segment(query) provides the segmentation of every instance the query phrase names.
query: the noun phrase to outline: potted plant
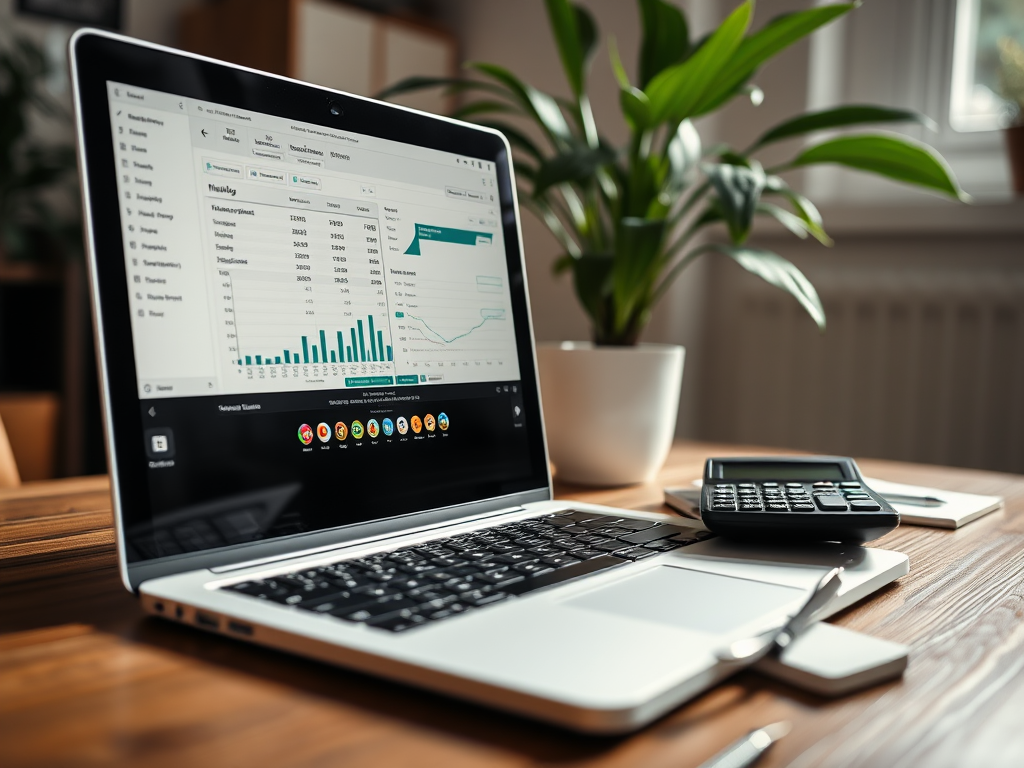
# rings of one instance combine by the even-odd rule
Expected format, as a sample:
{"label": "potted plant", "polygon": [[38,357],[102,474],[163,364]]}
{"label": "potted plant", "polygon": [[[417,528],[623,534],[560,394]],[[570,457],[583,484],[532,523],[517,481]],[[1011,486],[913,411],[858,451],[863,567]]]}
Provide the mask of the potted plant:
{"label": "potted plant", "polygon": [[[832,245],[814,203],[789,186],[780,173],[814,164],[833,163],[885,176],[954,197],[964,196],[946,165],[932,149],[904,137],[874,133],[832,137],[806,147],[788,162],[766,170],[756,158],[758,150],[774,142],[825,130],[867,123],[926,121],[921,115],[904,110],[858,105],[799,115],[764,132],[748,148],[704,147],[692,121],[744,95],[759,103],[761,94],[752,79],[762,65],[791,44],[855,8],[857,3],[825,5],[781,16],[750,32],[754,1],[742,2],[710,35],[692,41],[684,12],[663,0],[639,0],[643,37],[636,79],[631,81],[609,39],[610,60],[620,86],[620,107],[631,134],[625,146],[612,146],[598,131],[587,94],[587,75],[599,32],[589,11],[566,0],[546,0],[549,19],[573,98],[561,99],[535,89],[501,66],[482,62],[465,65],[477,78],[410,78],[385,91],[381,97],[434,86],[475,97],[452,114],[503,131],[514,151],[520,203],[540,217],[565,250],[553,269],[572,276],[575,292],[592,325],[593,342],[540,346],[539,362],[551,456],[561,480],[608,485],[649,480],[666,459],[674,430],[682,372],[682,348],[638,343],[654,307],[683,269],[703,255],[719,254],[792,295],[822,330],[825,314],[815,288],[795,266],[778,254],[744,245],[758,217],[772,217],[797,236]],[[541,144],[503,120],[508,115],[534,122],[544,139]],[[728,240],[704,242],[696,236],[711,225],[723,225]]]}
{"label": "potted plant", "polygon": [[1006,101],[1009,123],[1004,130],[1004,134],[1011,171],[1014,191],[1019,194],[1024,194],[1024,48],[1012,38],[1007,37],[999,40],[1000,58],[999,76],[1002,95]]}

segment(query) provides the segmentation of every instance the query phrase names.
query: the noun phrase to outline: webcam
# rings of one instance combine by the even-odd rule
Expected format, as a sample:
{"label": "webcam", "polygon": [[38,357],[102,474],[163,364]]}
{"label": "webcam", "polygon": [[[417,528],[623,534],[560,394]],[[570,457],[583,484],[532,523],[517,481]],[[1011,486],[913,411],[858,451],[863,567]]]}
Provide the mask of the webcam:
{"label": "webcam", "polygon": [[344,116],[344,111],[341,104],[336,101],[330,101],[328,105],[330,113],[335,116]]}

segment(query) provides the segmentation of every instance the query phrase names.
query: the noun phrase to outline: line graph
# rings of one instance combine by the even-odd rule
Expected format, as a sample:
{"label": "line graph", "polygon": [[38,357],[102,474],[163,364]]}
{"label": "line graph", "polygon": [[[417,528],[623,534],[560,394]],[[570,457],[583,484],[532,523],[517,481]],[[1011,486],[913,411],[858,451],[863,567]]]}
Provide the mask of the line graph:
{"label": "line graph", "polygon": [[425,275],[402,279],[391,284],[392,327],[397,360],[403,373],[443,372],[444,380],[477,378],[473,372],[487,369],[493,374],[518,371],[518,359],[514,328],[509,319],[511,308],[502,276],[470,274],[447,280],[434,280]]}
{"label": "line graph", "polygon": [[[446,345],[450,345],[459,340],[467,337],[475,331],[483,327],[488,321],[505,320],[505,310],[501,309],[482,309],[480,313],[484,316],[481,321],[463,333],[454,336],[446,339],[445,335],[431,328],[425,319],[412,314],[405,315],[410,319],[419,321],[423,326],[425,331],[434,336],[442,343]],[[403,313],[398,313],[399,318]]]}

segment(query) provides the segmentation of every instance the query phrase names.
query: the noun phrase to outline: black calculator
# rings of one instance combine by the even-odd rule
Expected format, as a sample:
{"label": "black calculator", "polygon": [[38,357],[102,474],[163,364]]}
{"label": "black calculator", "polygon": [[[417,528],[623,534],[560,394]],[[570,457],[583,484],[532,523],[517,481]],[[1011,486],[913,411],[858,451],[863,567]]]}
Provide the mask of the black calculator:
{"label": "black calculator", "polygon": [[900,521],[898,512],[866,485],[854,460],[845,456],[713,458],[706,461],[700,507],[702,521],[711,531],[727,537],[751,539],[777,538],[793,541],[832,541],[858,544],[873,540],[896,528]]}

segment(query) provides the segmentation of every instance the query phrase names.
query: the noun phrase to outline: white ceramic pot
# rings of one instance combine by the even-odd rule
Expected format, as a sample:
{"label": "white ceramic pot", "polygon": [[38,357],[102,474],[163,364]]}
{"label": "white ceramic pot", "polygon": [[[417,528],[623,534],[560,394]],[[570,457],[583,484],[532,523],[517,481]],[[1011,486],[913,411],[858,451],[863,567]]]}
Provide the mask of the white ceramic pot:
{"label": "white ceramic pot", "polygon": [[645,482],[652,479],[665,462],[674,436],[683,371],[685,349],[678,345],[644,344],[633,347],[599,347],[585,341],[538,344],[538,359],[548,448],[558,479],[574,483],[607,486]]}

